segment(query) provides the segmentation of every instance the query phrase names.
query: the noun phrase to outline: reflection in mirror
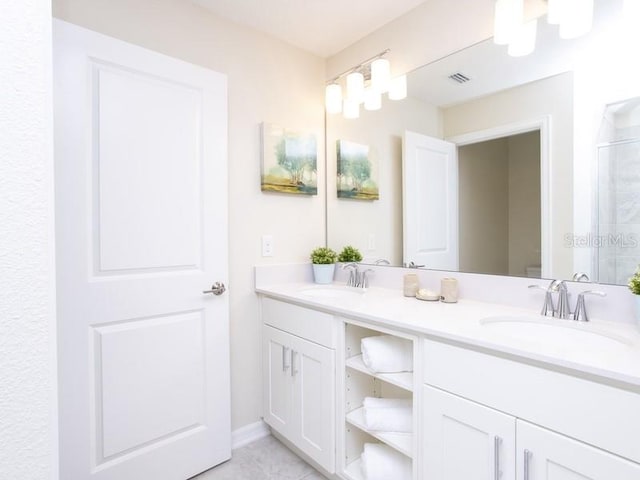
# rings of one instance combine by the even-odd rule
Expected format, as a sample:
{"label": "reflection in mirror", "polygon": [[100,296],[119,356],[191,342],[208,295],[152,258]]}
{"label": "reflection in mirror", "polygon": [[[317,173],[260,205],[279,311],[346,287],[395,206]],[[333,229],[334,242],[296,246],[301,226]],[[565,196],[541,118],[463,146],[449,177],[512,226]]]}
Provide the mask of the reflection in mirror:
{"label": "reflection in mirror", "polygon": [[[418,69],[408,74],[408,98],[399,102],[386,101],[380,111],[364,112],[358,120],[346,120],[338,115],[327,115],[327,236],[329,245],[336,248],[349,244],[359,247],[370,264],[382,258],[397,266],[411,262],[431,268],[535,277],[571,279],[576,272],[585,272],[592,281],[624,284],[640,259],[640,248],[633,241],[636,226],[640,240],[640,213],[634,215],[640,200],[621,185],[640,187],[640,167],[628,168],[630,163],[638,166],[639,142],[625,149],[630,154],[621,161],[619,145],[605,153],[598,137],[607,105],[640,96],[640,76],[637,65],[624,53],[631,46],[622,25],[622,1],[595,0],[594,28],[588,36],[569,41],[558,39],[557,28],[539,21],[537,50],[527,57],[513,58],[489,39]],[[336,198],[336,142],[340,139],[368,145],[370,156],[377,162],[379,201],[366,202]],[[441,151],[430,158],[419,142],[430,139],[454,145],[453,171],[446,165],[453,160]],[[602,222],[605,209],[608,215],[626,216],[613,231]],[[625,116],[626,128],[640,124],[638,114]],[[615,170],[618,178],[606,180],[595,173]],[[615,195],[596,186],[616,184]],[[416,133],[418,144],[405,139]]]}

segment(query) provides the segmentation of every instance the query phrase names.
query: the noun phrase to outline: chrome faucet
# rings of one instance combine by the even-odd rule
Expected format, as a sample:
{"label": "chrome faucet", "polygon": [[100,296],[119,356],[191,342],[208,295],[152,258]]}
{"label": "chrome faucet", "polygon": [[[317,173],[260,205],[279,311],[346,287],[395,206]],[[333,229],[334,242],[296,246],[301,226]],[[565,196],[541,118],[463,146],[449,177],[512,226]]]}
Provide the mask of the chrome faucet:
{"label": "chrome faucet", "polygon": [[347,286],[351,287],[362,288],[368,288],[369,278],[368,274],[374,272],[374,270],[370,269],[360,272],[358,264],[354,262],[350,262],[352,263],[347,263],[342,266],[343,269],[350,269],[349,278],[347,282]]}
{"label": "chrome faucet", "polygon": [[549,286],[545,288],[539,285],[529,285],[528,288],[532,289],[536,288],[545,291],[545,296],[543,306],[541,312],[542,316],[555,316],[555,308],[552,295],[552,286],[554,285],[554,281],[552,281]]}
{"label": "chrome faucet", "polygon": [[[545,298],[542,310],[540,315],[547,316],[551,316],[563,319],[571,319],[585,322],[589,321],[584,298],[585,295],[595,295],[603,297],[606,296],[606,292],[586,290],[580,293],[577,300],[575,312],[571,312],[569,300],[569,296],[566,282],[562,280],[553,280],[546,289],[538,285],[529,285],[529,288],[537,288],[545,291]],[[558,299],[557,308],[554,304],[552,294],[558,292]]]}
{"label": "chrome faucet", "polygon": [[554,315],[556,318],[566,319],[570,318],[571,312],[568,297],[568,292],[565,280],[556,280],[548,287],[554,292],[558,292],[558,303]]}
{"label": "chrome faucet", "polygon": [[381,258],[382,259],[378,259],[373,263],[376,265],[390,265],[390,263],[387,259]]}
{"label": "chrome faucet", "polygon": [[354,287],[359,283],[360,279],[360,274],[359,269],[357,263],[352,262],[342,265],[342,269],[350,269],[349,276],[347,283],[347,286]]}
{"label": "chrome faucet", "polygon": [[588,322],[589,320],[586,308],[584,297],[586,295],[595,295],[603,297],[606,296],[606,293],[601,291],[594,291],[588,290],[580,293],[578,296],[576,307],[573,317],[574,320],[579,321]]}
{"label": "chrome faucet", "polygon": [[584,272],[577,272],[573,275],[572,279],[574,282],[578,282],[583,281],[588,282],[590,281],[588,275]]}

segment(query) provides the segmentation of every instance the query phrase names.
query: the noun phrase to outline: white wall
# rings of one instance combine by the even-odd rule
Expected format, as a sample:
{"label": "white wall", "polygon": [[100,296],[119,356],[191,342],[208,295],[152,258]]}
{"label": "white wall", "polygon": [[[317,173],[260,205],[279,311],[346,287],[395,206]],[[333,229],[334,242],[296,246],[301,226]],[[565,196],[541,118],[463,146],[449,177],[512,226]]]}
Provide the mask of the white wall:
{"label": "white wall", "polygon": [[573,253],[564,236],[573,232],[573,120],[573,73],[565,73],[448,108],[443,110],[444,134],[446,138],[503,126],[510,124],[535,120],[546,116],[550,116],[550,185],[552,210],[551,215],[552,272],[545,275],[555,278],[571,278],[574,272],[573,263]]}
{"label": "white wall", "polygon": [[[54,15],[59,18],[120,39],[227,74],[229,89],[229,163],[230,273],[229,286],[231,321],[232,428],[236,429],[259,420],[261,413],[260,323],[257,298],[253,290],[253,264],[268,262],[281,263],[306,260],[312,247],[324,243],[324,177],[323,162],[319,162],[319,195],[314,197],[291,196],[260,193],[260,145],[259,124],[265,121],[296,129],[315,131],[322,140],[324,116],[324,60],[253,30],[226,21],[185,0],[92,0],[54,0]],[[269,259],[262,259],[260,235],[273,234],[275,255]],[[319,159],[324,158],[324,144],[319,140]]]}
{"label": "white wall", "polygon": [[[396,265],[402,264],[402,139],[405,129],[432,136],[440,136],[440,112],[436,107],[411,97],[401,101],[384,100],[382,110],[368,111],[362,109],[360,118],[355,120],[345,119],[341,114],[327,115],[327,159],[328,185],[327,210],[332,213],[327,217],[328,243],[330,247],[339,250],[348,245],[353,245],[361,251],[366,260],[385,259]],[[378,163],[380,200],[366,201],[337,198],[336,187],[336,140],[346,140],[370,146],[370,158]],[[376,248],[370,249],[369,238],[373,234]]]}
{"label": "white wall", "polygon": [[50,72],[51,38],[50,28],[51,18],[49,2],[42,0],[0,2],[0,179],[0,321],[0,479],[51,480],[57,478],[57,454],[55,358],[55,282],[53,230],[53,175],[51,128],[51,85]]}

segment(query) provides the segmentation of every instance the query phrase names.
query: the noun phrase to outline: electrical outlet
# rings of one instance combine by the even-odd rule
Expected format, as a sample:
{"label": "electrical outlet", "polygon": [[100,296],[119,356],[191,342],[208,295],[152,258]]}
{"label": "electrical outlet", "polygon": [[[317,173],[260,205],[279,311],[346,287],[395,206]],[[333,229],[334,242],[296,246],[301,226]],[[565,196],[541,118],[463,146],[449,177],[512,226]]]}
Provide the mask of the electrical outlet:
{"label": "electrical outlet", "polygon": [[273,241],[273,236],[271,235],[263,235],[262,238],[262,256],[265,257],[272,257],[273,255],[274,248]]}

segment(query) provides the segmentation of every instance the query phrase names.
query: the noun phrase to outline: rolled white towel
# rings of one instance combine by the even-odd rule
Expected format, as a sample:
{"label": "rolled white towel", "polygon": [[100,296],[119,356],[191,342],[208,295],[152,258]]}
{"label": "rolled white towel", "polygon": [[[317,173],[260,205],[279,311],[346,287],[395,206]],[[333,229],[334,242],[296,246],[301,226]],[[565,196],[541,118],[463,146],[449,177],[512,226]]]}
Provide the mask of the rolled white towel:
{"label": "rolled white towel", "polygon": [[412,463],[409,458],[386,445],[377,443],[365,443],[363,452],[361,456],[361,467],[363,475],[366,480],[410,480],[412,477]]}
{"label": "rolled white towel", "polygon": [[364,422],[367,429],[373,431],[404,433],[410,433],[413,429],[412,402],[410,399],[365,397],[363,404],[364,406]]}
{"label": "rolled white towel", "polygon": [[407,371],[413,371],[413,348],[412,341],[389,335],[381,335],[379,336],[366,337],[361,340],[361,347],[363,362],[372,372],[387,373],[391,373]]}

